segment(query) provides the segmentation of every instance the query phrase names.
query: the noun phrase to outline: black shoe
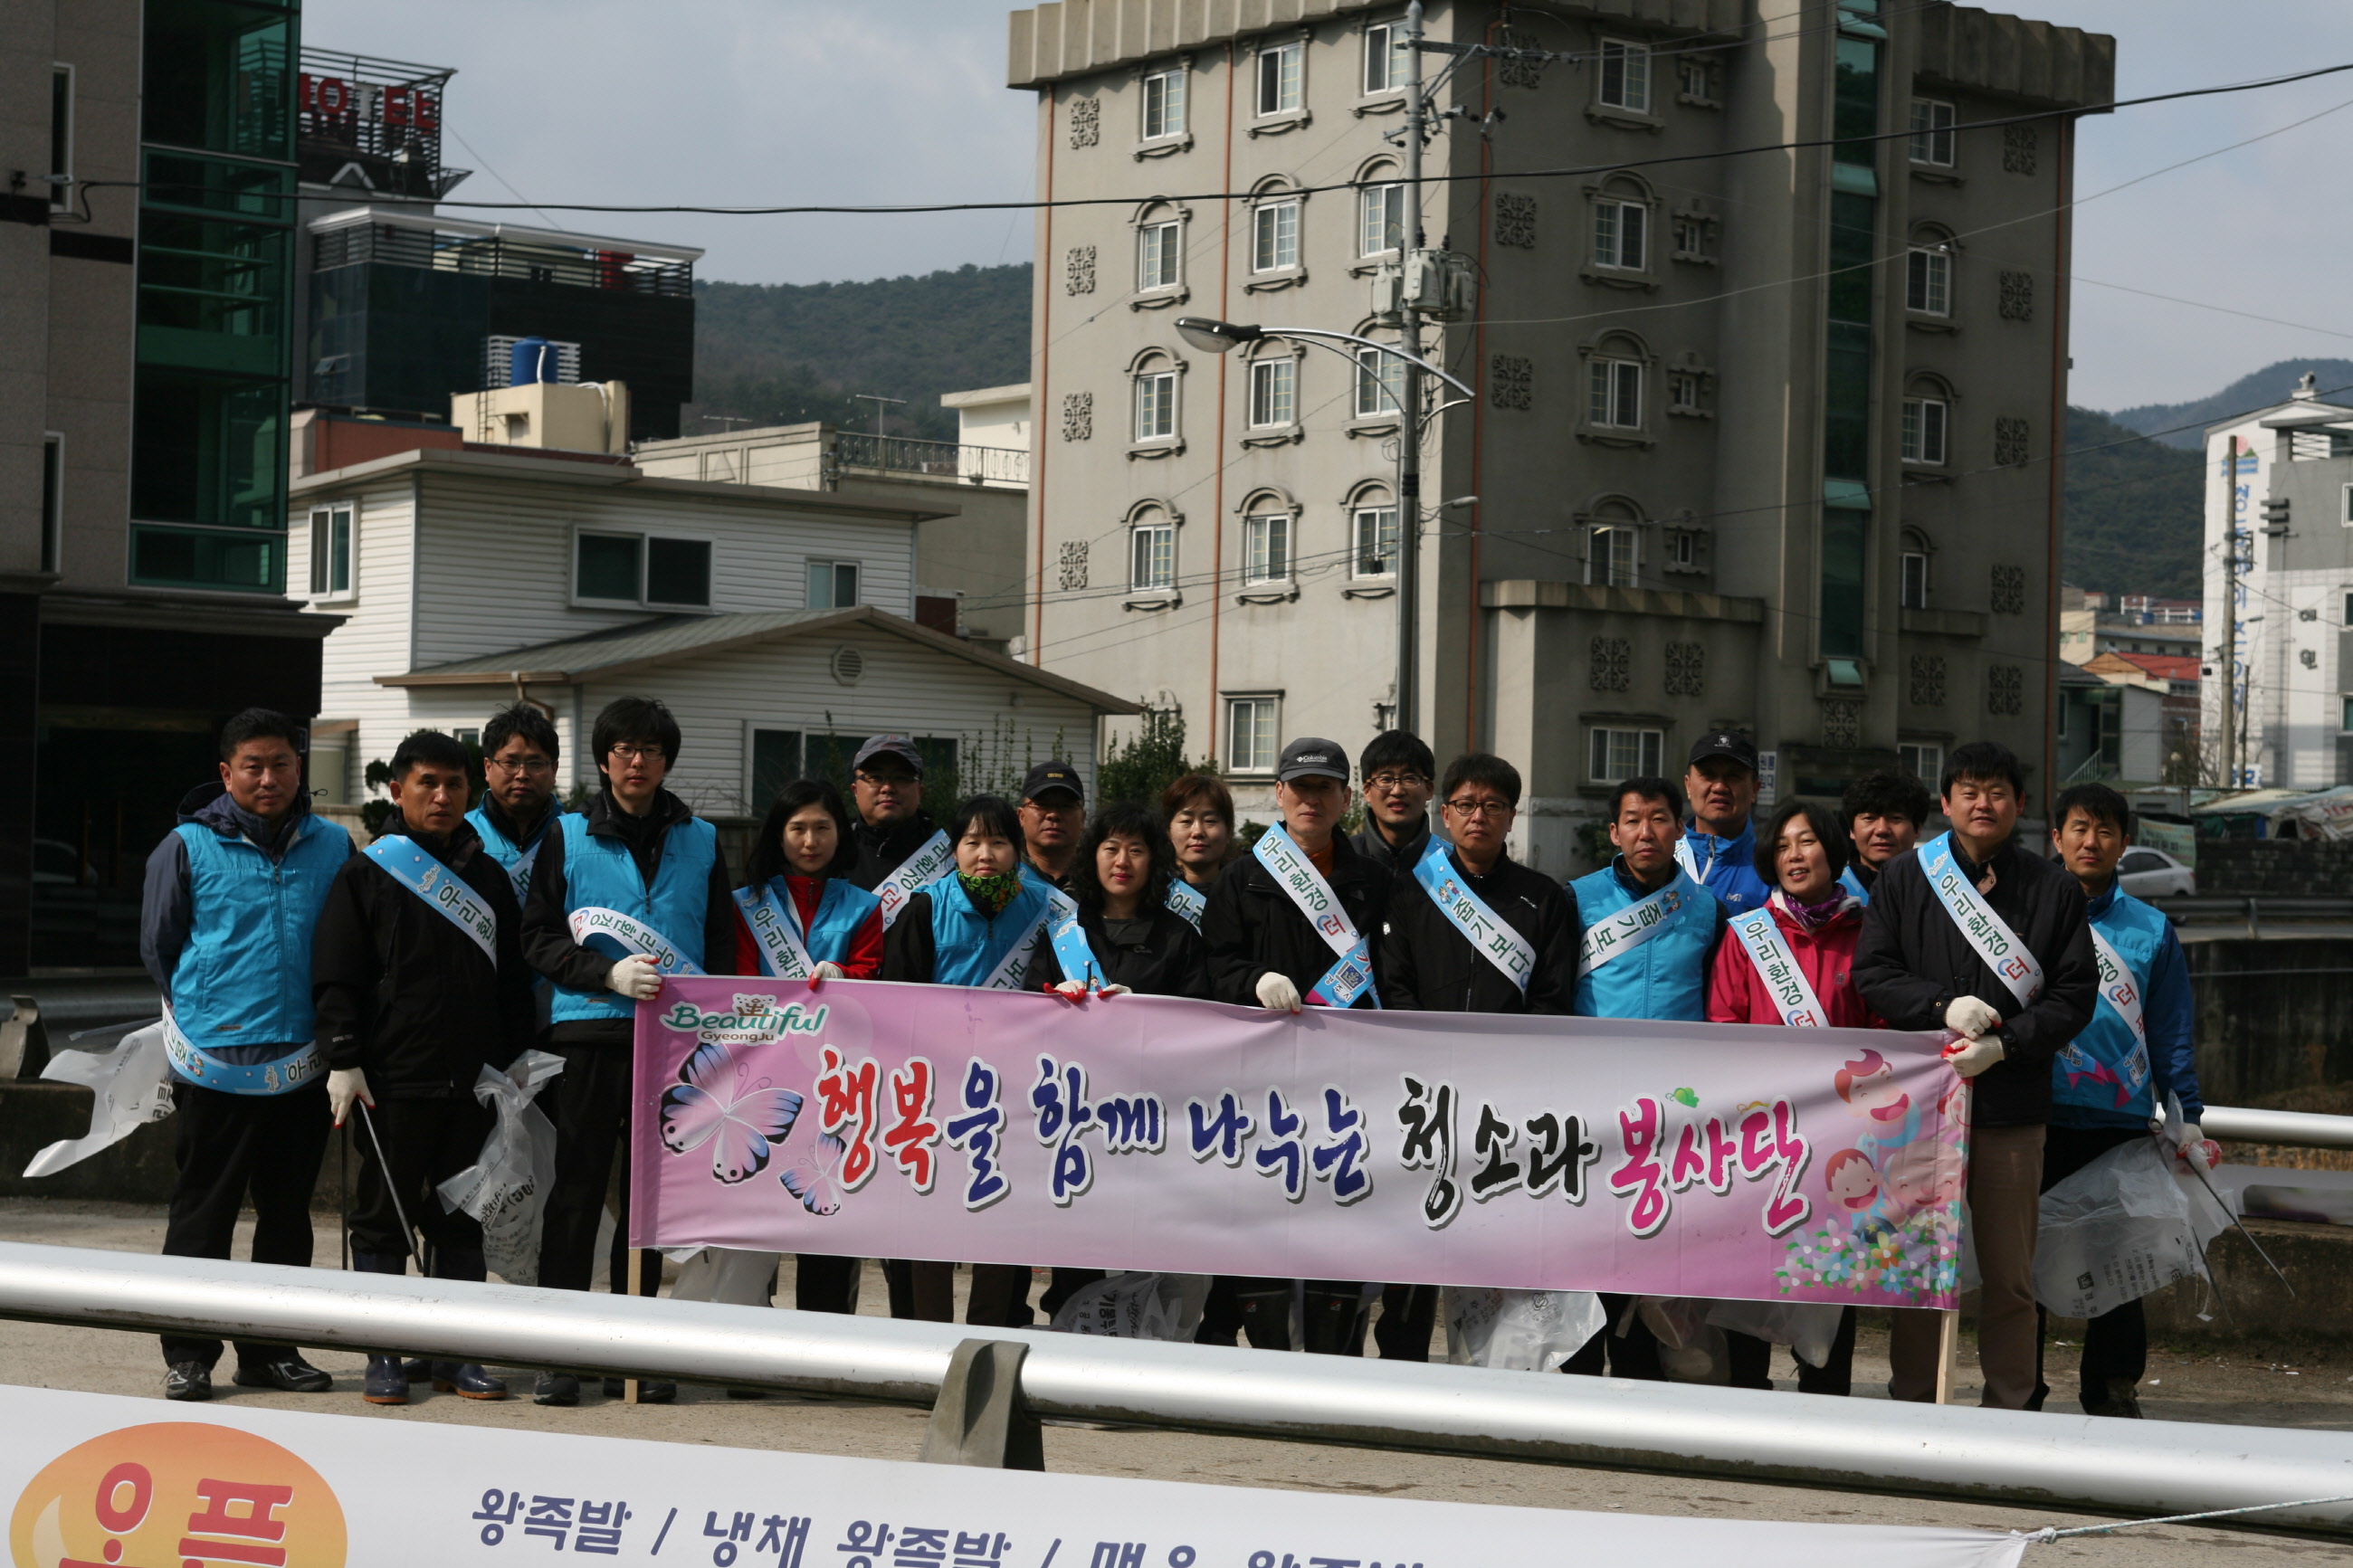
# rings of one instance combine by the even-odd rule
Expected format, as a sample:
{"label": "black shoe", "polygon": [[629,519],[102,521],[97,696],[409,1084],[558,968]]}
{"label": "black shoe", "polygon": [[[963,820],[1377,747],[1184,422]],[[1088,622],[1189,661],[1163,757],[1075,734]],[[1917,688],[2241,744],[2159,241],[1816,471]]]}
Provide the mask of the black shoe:
{"label": "black shoe", "polygon": [[2095,1416],[2137,1419],[2145,1418],[2138,1401],[2136,1384],[2117,1380],[2107,1383],[2105,1398],[2095,1396],[2091,1391],[2085,1391],[2081,1401],[2086,1414]]}
{"label": "black shoe", "polygon": [[325,1393],[332,1387],[332,1375],[303,1361],[298,1353],[290,1352],[279,1359],[260,1363],[240,1363],[233,1375],[232,1383],[240,1387],[265,1388],[299,1393]]}
{"label": "black shoe", "polygon": [[653,1405],[669,1405],[675,1402],[679,1387],[674,1380],[640,1379],[638,1385],[639,1404]]}
{"label": "black shoe", "polygon": [[432,1386],[436,1392],[455,1392],[466,1398],[483,1400],[501,1400],[509,1395],[503,1380],[488,1375],[480,1364],[448,1362],[432,1363]]}
{"label": "black shoe", "polygon": [[363,1395],[367,1404],[386,1405],[406,1405],[408,1401],[408,1383],[403,1370],[400,1358],[391,1355],[372,1355],[368,1359],[364,1379]]}
{"label": "black shoe", "polygon": [[213,1396],[210,1368],[198,1361],[170,1363],[164,1378],[164,1396],[167,1400],[187,1402],[206,1402]]}
{"label": "black shoe", "polygon": [[604,1377],[601,1384],[601,1391],[605,1397],[615,1399],[623,1397],[626,1391],[626,1380],[617,1377]]}
{"label": "black shoe", "polygon": [[580,1394],[579,1380],[569,1373],[542,1372],[537,1375],[533,1394],[533,1404],[544,1406],[570,1406],[577,1405]]}

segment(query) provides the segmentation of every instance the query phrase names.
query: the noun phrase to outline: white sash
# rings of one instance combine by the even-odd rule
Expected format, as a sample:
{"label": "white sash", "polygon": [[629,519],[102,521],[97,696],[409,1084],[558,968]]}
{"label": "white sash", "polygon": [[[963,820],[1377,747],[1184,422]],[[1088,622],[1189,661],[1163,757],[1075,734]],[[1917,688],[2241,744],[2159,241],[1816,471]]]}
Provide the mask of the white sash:
{"label": "white sash", "polygon": [[797,911],[788,897],[779,900],[769,887],[734,889],[732,895],[756,942],[764,964],[772,977],[783,979],[806,979],[814,973],[815,964],[808,955],[798,924]]}
{"label": "white sash", "polygon": [[981,988],[1011,991],[1025,989],[1028,972],[1040,943],[1046,938],[1048,924],[1055,916],[1050,911],[1047,920],[1039,921],[1023,939],[1014,943],[981,984]]}
{"label": "white sash", "polygon": [[1694,895],[1703,891],[1694,881],[1681,876],[1646,897],[1585,930],[1580,940],[1579,975],[1588,974],[1625,952],[1646,942],[1664,928],[1668,917],[1678,911],[1687,895],[1683,890],[1687,886]]}
{"label": "white sash", "polygon": [[1415,878],[1440,913],[1522,993],[1525,992],[1533,970],[1534,950],[1525,939],[1454,875],[1448,860],[1448,846],[1433,837],[1412,870]]}
{"label": "white sash", "polygon": [[[519,906],[527,896],[537,855],[546,840],[544,831],[542,836],[522,853],[514,864],[507,868]],[[554,809],[552,804],[547,809]]]}
{"label": "white sash", "polygon": [[880,900],[884,930],[893,924],[913,894],[946,872],[954,863],[954,848],[944,831],[938,831],[872,889]]}
{"label": "white sash", "polygon": [[679,947],[657,930],[619,910],[594,906],[573,910],[567,921],[575,942],[586,947],[591,935],[604,935],[623,945],[625,955],[642,954],[651,959],[663,974],[702,975],[706,972],[685,958]]}
{"label": "white sash", "polygon": [[364,852],[395,881],[412,891],[435,911],[465,933],[495,968],[498,964],[496,916],[470,886],[406,836],[394,834],[376,838]]}
{"label": "white sash", "polygon": [[[2099,976],[2098,995],[2125,1021],[2134,1039],[2130,1054],[2120,1066],[2130,1089],[2137,1092],[2148,1081],[2151,1073],[2140,987],[2122,956],[2094,924],[2089,927]],[[2095,1064],[2073,1041],[2058,1052],[2062,1062],[2079,1072],[2089,1073]]]}
{"label": "white sash", "polygon": [[[1679,830],[1673,847],[1673,855],[1678,864],[1694,883],[1704,886],[1705,875],[1697,861],[1687,837]],[[1713,870],[1714,856],[1712,852],[1707,870]]]}
{"label": "white sash", "polygon": [[317,1079],[328,1069],[324,1054],[314,1041],[299,1045],[287,1056],[263,1064],[231,1064],[221,1060],[190,1041],[179,1028],[167,1002],[161,1020],[166,1059],[186,1080],[233,1095],[269,1097],[286,1093]]}
{"label": "white sash", "polygon": [[2031,1004],[2040,993],[2045,976],[2042,965],[2008,924],[1978,898],[1954,861],[1948,831],[1921,848],[1918,860],[1932,889],[1967,942],[2023,1006]]}
{"label": "white sash", "polygon": [[1770,906],[1736,917],[1730,922],[1773,1000],[1783,1026],[1825,1027],[1830,1022],[1818,996],[1781,936]]}
{"label": "white sash", "polygon": [[1184,880],[1181,876],[1172,878],[1165,901],[1167,908],[1179,915],[1198,931],[1206,903],[1205,896]]}
{"label": "white sash", "polygon": [[1271,826],[1253,846],[1253,856],[1272,874],[1289,898],[1337,956],[1337,962],[1311,989],[1310,996],[1323,1005],[1346,1008],[1373,987],[1368,943],[1356,931],[1329,883],[1297,846],[1281,823]]}

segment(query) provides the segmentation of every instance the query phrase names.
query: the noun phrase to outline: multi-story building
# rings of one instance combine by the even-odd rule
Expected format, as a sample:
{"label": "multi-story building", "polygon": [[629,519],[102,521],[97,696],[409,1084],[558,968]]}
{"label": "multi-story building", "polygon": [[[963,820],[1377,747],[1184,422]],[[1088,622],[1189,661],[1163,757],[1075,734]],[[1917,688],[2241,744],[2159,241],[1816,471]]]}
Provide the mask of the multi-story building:
{"label": "multi-story building", "polygon": [[12,171],[0,207],[0,733],[20,762],[0,784],[0,973],[134,965],[141,866],[186,788],[213,776],[216,726],[234,710],[258,702],[307,717],[317,710],[321,640],[334,625],[284,599],[297,5],[258,0],[39,0],[11,7],[0,50],[0,170]]}
{"label": "multi-story building", "polygon": [[[1860,770],[1904,762],[1931,774],[1952,742],[1988,734],[2017,748],[2045,789],[2057,772],[2052,721],[2073,113],[2111,97],[2113,39],[1970,8],[1851,0],[1799,14],[1733,0],[1519,6],[1440,0],[1427,7],[1431,42],[1553,50],[1552,59],[1424,54],[1445,119],[1429,149],[1419,218],[1430,243],[1470,257],[1481,283],[1475,312],[1427,332],[1421,347],[1477,391],[1418,411],[1426,468],[1419,518],[1419,726],[1440,754],[1492,744],[1527,773],[1519,851],[1547,870],[1573,870],[1607,782],[1636,772],[1673,771],[1696,734],[1725,724],[1753,732],[1784,791],[1833,793]],[[1010,85],[1038,94],[1039,218],[1032,381],[1038,401],[1028,658],[1182,713],[1242,785],[1268,781],[1282,736],[1314,731],[1357,745],[1391,715],[1398,622],[1397,383],[1377,354],[1355,362],[1276,337],[1222,358],[1187,347],[1172,324],[1183,315],[1393,335],[1367,287],[1405,244],[1403,5],[1348,0],[1200,6],[1165,0],[1064,0],[1012,15]]]}
{"label": "multi-story building", "polygon": [[2201,730],[2211,754],[2200,783],[2316,789],[2353,783],[2353,408],[2320,401],[2311,374],[2282,404],[2209,428],[2205,437],[2208,475],[2204,540],[2207,678],[2201,684]]}
{"label": "multi-story building", "polygon": [[2080,609],[2071,601],[2060,615],[2059,657],[2072,663],[2084,664],[2105,654],[2130,654],[2199,658],[2203,642],[2201,606],[2193,602],[2164,600],[2136,595],[2118,595],[2118,607],[2109,608],[2109,594],[2068,588],[2067,595],[2080,594]]}

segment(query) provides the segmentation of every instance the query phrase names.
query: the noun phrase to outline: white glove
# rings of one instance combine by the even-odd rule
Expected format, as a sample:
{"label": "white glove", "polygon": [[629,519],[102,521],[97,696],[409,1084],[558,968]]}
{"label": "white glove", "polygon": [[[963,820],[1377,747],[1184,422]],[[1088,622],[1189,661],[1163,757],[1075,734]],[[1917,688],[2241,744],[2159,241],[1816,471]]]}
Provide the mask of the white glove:
{"label": "white glove", "polygon": [[2206,1138],[2198,1123],[2185,1123],[2180,1131],[2180,1139],[2175,1153],[2176,1159],[2211,1173],[2221,1162],[2220,1144]]}
{"label": "white glove", "polygon": [[2006,1051],[2000,1038],[1988,1035],[1976,1038],[1954,1042],[1944,1047],[1944,1058],[1957,1075],[1964,1079],[1973,1079],[2004,1058]]}
{"label": "white glove", "polygon": [[1255,985],[1255,993],[1261,1005],[1270,1010],[1300,1013],[1303,1005],[1301,995],[1295,984],[1286,976],[1278,972],[1270,971],[1261,976]]}
{"label": "white glove", "polygon": [[1083,981],[1066,979],[1056,984],[1052,990],[1066,1001],[1076,1002],[1083,1000],[1087,994],[1087,988]]}
{"label": "white glove", "polygon": [[328,1080],[328,1089],[333,1127],[342,1127],[354,1101],[364,1102],[373,1109],[374,1100],[363,1070],[358,1068],[331,1070]]}
{"label": "white glove", "polygon": [[1973,995],[1957,996],[1948,1005],[1944,1019],[1947,1027],[1971,1041],[1999,1027],[2002,1021],[1999,1014],[1983,1001]]}
{"label": "white glove", "polygon": [[824,981],[845,978],[845,972],[841,965],[831,961],[820,961],[815,965],[809,980],[810,988],[815,989]]}
{"label": "white glove", "polygon": [[1133,994],[1131,988],[1122,984],[1115,984],[1099,988],[1096,994],[1099,997],[1111,997]]}
{"label": "white glove", "polygon": [[614,963],[607,977],[606,985],[615,993],[634,1001],[651,1000],[658,995],[661,983],[661,973],[650,959],[642,955],[632,955]]}

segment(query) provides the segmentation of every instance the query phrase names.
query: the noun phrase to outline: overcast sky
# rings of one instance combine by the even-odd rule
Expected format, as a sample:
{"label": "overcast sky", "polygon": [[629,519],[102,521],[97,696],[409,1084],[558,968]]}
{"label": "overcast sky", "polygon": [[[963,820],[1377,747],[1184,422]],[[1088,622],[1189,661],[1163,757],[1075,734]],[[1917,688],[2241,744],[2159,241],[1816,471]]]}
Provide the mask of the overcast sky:
{"label": "overcast sky", "polygon": [[[307,0],[303,33],[309,45],[459,68],[448,104],[445,160],[480,172],[454,195],[469,198],[711,203],[1021,199],[1033,188],[1034,98],[1004,89],[1005,7],[987,0],[696,0],[657,7],[638,0]],[[2339,279],[2353,247],[2353,205],[2339,194],[2341,151],[2353,142],[2353,72],[2272,90],[2132,110],[2085,121],[2080,131],[2073,401],[2101,408],[2201,397],[2262,364],[2295,355],[2353,355],[2353,314]],[[740,282],[848,280],[1029,258],[1032,225],[1027,215],[765,218],[551,213],[565,226],[706,247],[701,276]],[[2208,0],[2035,0],[2026,15],[2118,35],[2121,98],[2353,61],[2353,6],[2343,0],[2268,0],[2220,10]],[[2282,132],[2098,198],[2096,193],[2269,132]],[[2149,296],[2153,293],[2294,323],[2274,325]],[[1775,16],[1811,0],[1762,0]]]}

